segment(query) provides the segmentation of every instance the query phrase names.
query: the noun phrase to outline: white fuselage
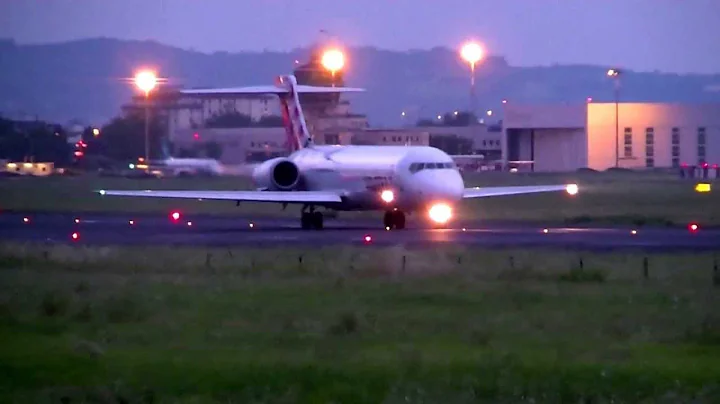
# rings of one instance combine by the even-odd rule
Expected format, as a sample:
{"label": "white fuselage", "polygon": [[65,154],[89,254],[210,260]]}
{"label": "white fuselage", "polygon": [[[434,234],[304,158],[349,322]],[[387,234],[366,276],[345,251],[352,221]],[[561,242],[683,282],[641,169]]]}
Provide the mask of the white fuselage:
{"label": "white fuselage", "polygon": [[169,169],[173,170],[177,174],[186,173],[190,173],[194,174],[200,172],[216,174],[218,175],[223,173],[223,166],[216,160],[212,159],[190,158],[169,158],[161,161],[161,164]]}
{"label": "white fuselage", "polygon": [[[334,207],[343,210],[386,210],[396,208],[409,212],[414,210],[428,208],[434,204],[443,203],[452,206],[463,198],[464,182],[452,158],[439,149],[426,146],[314,146],[296,151],[288,157],[298,168],[303,178],[303,189],[310,191],[339,190],[344,197],[344,204]],[[394,196],[392,201],[383,200],[381,192],[391,190]]]}

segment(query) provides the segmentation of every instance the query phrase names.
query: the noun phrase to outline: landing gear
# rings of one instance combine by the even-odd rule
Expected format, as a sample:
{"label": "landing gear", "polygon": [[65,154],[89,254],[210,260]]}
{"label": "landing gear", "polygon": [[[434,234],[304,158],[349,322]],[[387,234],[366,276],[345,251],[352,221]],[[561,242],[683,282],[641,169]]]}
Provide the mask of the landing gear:
{"label": "landing gear", "polygon": [[322,213],[315,211],[312,207],[309,212],[302,211],[301,216],[301,226],[303,230],[313,229],[322,230],[324,226],[324,218]]}
{"label": "landing gear", "polygon": [[384,216],[384,224],[385,228],[391,229],[396,229],[401,230],[405,228],[405,215],[402,211],[396,210],[387,211]]}

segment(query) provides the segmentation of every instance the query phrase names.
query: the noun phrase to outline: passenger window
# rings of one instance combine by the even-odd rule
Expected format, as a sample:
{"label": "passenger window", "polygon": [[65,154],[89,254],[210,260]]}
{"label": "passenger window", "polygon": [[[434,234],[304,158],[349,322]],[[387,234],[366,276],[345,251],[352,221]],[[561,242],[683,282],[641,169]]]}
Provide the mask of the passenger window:
{"label": "passenger window", "polygon": [[414,173],[420,170],[420,164],[418,163],[412,163],[409,167],[409,171],[412,173]]}

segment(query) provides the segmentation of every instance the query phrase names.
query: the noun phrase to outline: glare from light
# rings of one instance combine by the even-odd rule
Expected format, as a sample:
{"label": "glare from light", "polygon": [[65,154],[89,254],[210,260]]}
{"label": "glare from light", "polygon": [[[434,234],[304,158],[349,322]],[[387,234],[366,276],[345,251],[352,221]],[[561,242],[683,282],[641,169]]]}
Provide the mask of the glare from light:
{"label": "glare from light", "polygon": [[637,234],[637,230],[633,229],[631,232],[632,235],[636,235]]}
{"label": "glare from light", "polygon": [[611,77],[615,77],[619,76],[620,73],[619,70],[615,69],[609,69],[607,72],[607,76]]}
{"label": "glare from light", "polygon": [[343,52],[338,49],[333,48],[325,51],[322,56],[321,63],[323,67],[334,74],[336,72],[342,70],[345,65],[345,57]]}
{"label": "glare from light", "polygon": [[28,223],[30,221],[28,217],[24,217],[23,220],[24,223]]}
{"label": "glare from light", "polygon": [[383,190],[381,194],[381,198],[384,202],[389,203],[393,202],[394,200],[394,195],[393,191],[389,190]]}
{"label": "glare from light", "polygon": [[79,218],[75,218],[74,221],[76,224],[79,223],[80,223],[80,219]]}
{"label": "glare from light", "polygon": [[252,228],[254,228],[254,223],[249,223],[249,227]]}
{"label": "glare from light", "polygon": [[695,223],[693,223],[689,225],[689,230],[693,232],[697,231],[699,229],[699,225]]}
{"label": "glare from light", "polygon": [[133,220],[129,220],[129,225],[131,225],[131,226],[135,224],[135,221]]}
{"label": "glare from light", "polygon": [[171,218],[176,221],[180,219],[180,213],[178,212],[172,212],[171,214]]}
{"label": "glare from light", "polygon": [[368,243],[370,243],[372,241],[372,237],[370,235],[366,235],[365,237],[364,235],[364,241]]}
{"label": "glare from light", "polygon": [[544,230],[543,228],[543,233],[546,234],[550,233],[549,232],[549,229],[545,228]]}
{"label": "glare from light", "polygon": [[700,193],[704,193],[711,192],[711,184],[709,183],[700,183],[696,185],[695,190],[696,192]]}
{"label": "glare from light", "polygon": [[468,42],[462,46],[460,53],[462,58],[472,66],[476,65],[484,56],[484,51],[481,45],[475,42]]}
{"label": "glare from light", "polygon": [[451,219],[452,215],[452,209],[449,205],[442,203],[437,203],[431,207],[428,213],[431,220],[436,223],[442,224],[447,223]]}
{"label": "glare from light", "polygon": [[187,224],[188,227],[190,227],[194,224],[190,221],[188,221]]}
{"label": "glare from light", "polygon": [[488,116],[492,116],[493,115],[493,111],[491,110],[487,110],[487,112],[486,112]]}
{"label": "glare from light", "polygon": [[385,227],[386,231],[389,231],[391,229],[389,228],[391,227],[387,226]]}
{"label": "glare from light", "polygon": [[137,87],[142,91],[147,94],[153,90],[156,86],[158,81],[157,76],[153,71],[148,70],[144,70],[137,73],[134,80]]}
{"label": "glare from light", "polygon": [[100,130],[97,128],[93,128],[93,136],[96,137],[100,135]]}
{"label": "glare from light", "polygon": [[75,232],[74,231],[71,235],[71,238],[74,240],[78,240],[79,238],[79,233]]}
{"label": "glare from light", "polygon": [[566,192],[571,195],[575,195],[578,194],[579,190],[579,188],[577,184],[568,184],[566,187]]}

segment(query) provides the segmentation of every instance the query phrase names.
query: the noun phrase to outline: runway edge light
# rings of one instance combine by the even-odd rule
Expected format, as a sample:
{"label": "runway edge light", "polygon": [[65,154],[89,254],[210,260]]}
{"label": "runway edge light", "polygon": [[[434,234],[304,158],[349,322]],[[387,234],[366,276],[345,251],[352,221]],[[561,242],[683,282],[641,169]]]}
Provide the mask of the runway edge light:
{"label": "runway edge light", "polygon": [[706,193],[711,192],[711,184],[709,183],[698,183],[695,188],[695,191],[699,193]]}

